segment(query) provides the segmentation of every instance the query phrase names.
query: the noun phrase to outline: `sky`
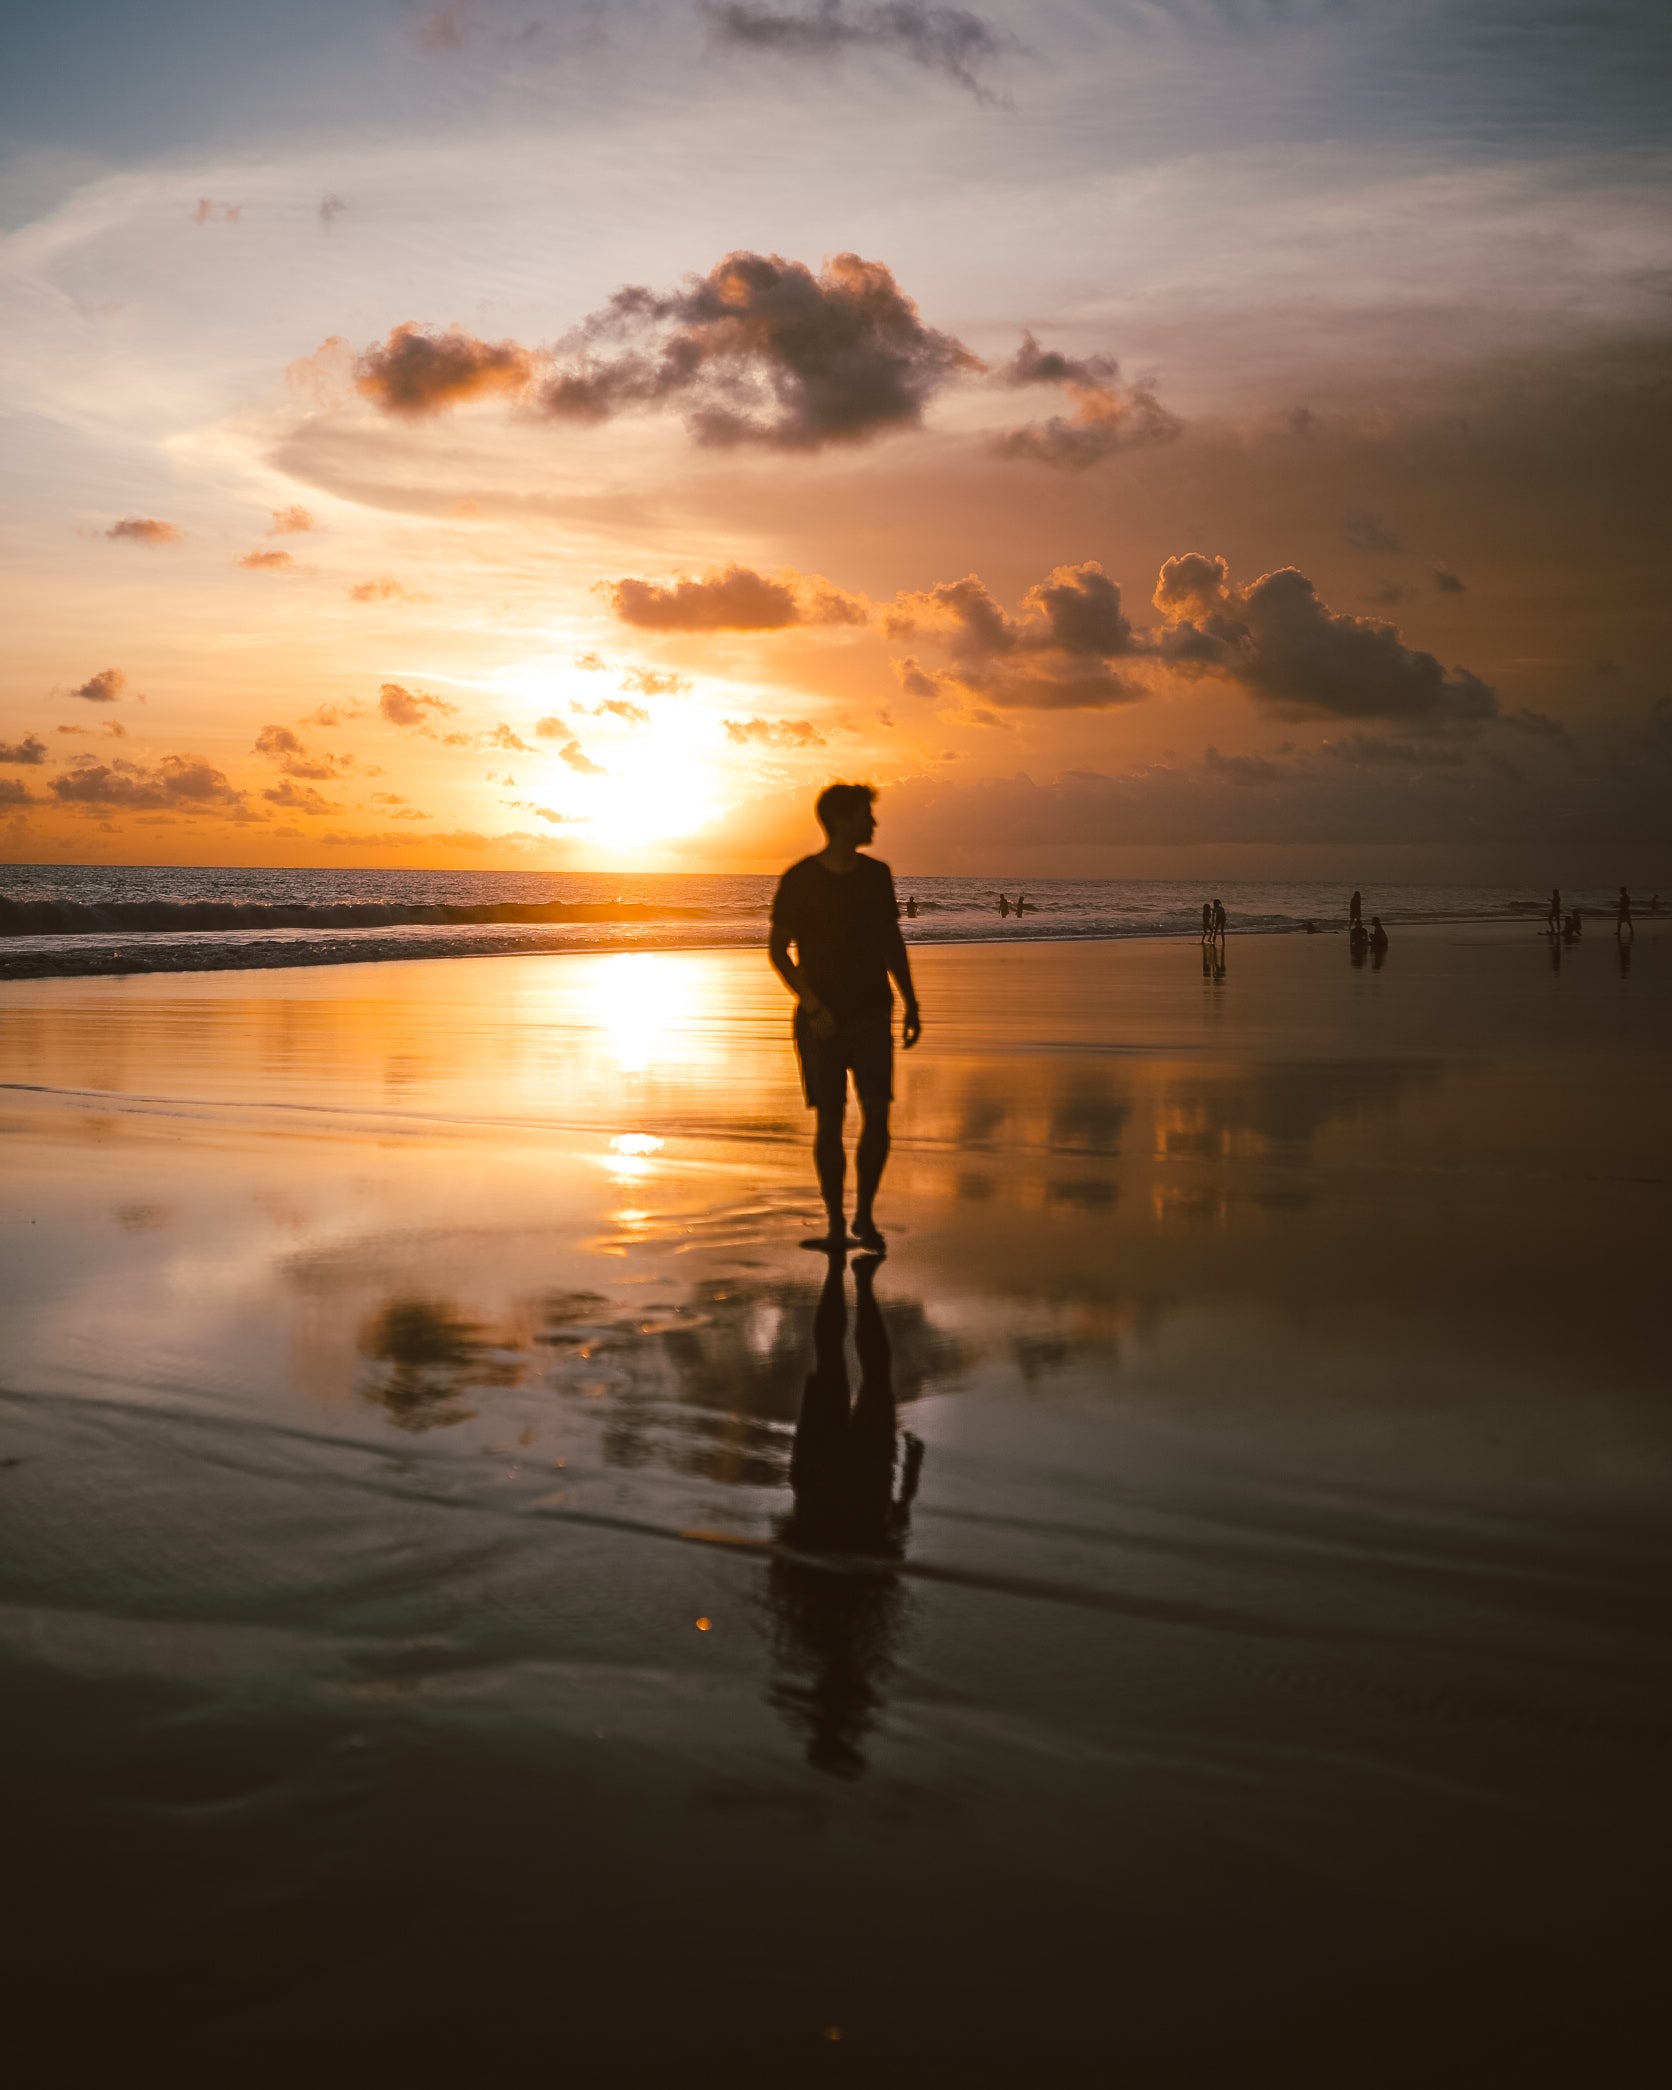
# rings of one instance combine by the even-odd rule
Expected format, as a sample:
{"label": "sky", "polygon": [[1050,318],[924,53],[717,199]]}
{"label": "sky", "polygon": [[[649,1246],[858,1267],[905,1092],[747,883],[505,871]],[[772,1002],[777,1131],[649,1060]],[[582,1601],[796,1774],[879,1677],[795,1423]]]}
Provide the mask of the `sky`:
{"label": "sky", "polygon": [[88,0],[17,24],[0,81],[0,629],[0,861],[763,871],[816,844],[810,801],[834,777],[879,786],[879,852],[916,874],[1306,877],[1672,884],[1672,631],[1667,582],[1672,441],[1672,11],[1644,0],[1198,0],[926,6],[915,0],[369,0],[356,4]]}

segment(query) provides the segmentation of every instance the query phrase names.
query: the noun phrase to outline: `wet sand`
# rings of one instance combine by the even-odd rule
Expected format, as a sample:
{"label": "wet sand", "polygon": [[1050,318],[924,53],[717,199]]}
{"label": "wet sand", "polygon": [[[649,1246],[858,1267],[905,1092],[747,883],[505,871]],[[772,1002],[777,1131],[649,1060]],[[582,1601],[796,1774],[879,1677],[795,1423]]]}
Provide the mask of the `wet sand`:
{"label": "wet sand", "polygon": [[902,1062],[875,1321],[796,1244],[816,1218],[783,994],[758,957],[695,951],[19,983],[0,991],[0,1625],[14,2033],[99,2081],[139,2057],[157,2078],[418,2080],[527,2065],[625,2079],[655,2063],[783,2082],[1070,2064],[1138,2082],[1636,2080],[1663,1975],[1672,1439],[1661,1301],[1672,1205],[1672,935],[1648,926],[1623,973],[1608,937],[1561,958],[1524,929],[1405,933],[1382,970],[1352,969],[1340,937],[1232,940],[1221,975],[1189,943],[937,948],[918,955],[926,1041]]}

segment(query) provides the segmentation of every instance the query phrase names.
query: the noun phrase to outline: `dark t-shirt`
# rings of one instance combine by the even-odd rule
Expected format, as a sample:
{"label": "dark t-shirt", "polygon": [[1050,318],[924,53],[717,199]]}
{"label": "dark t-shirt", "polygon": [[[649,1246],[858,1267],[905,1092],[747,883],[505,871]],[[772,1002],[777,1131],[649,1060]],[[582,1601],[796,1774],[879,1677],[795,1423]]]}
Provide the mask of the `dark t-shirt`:
{"label": "dark t-shirt", "polygon": [[893,998],[887,968],[901,947],[894,883],[887,865],[861,853],[849,873],[831,873],[815,856],[801,860],[782,876],[773,901],[773,930],[796,945],[796,963],[814,994],[840,1022],[891,1007]]}

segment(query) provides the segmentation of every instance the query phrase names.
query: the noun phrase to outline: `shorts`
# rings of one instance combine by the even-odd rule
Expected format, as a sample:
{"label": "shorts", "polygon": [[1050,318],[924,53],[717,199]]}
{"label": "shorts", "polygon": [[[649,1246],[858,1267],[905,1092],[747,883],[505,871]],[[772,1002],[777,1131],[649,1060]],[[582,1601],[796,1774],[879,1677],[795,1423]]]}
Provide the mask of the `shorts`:
{"label": "shorts", "polygon": [[852,1072],[855,1091],[863,1106],[891,1102],[893,1055],[892,1009],[879,1009],[839,1023],[832,1037],[815,1037],[805,1017],[798,1010],[794,1022],[794,1038],[807,1108],[840,1110],[845,1106],[848,1071]]}

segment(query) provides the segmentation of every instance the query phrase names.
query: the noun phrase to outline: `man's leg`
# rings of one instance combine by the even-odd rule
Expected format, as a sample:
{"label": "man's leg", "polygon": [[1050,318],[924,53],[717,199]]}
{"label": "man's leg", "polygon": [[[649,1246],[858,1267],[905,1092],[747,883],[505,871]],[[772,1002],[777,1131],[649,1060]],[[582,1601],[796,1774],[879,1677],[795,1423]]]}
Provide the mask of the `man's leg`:
{"label": "man's leg", "polygon": [[881,1237],[876,1228],[873,1212],[873,1204],[890,1150],[890,1102],[887,1095],[867,1096],[862,1093],[860,1098],[862,1118],[856,1158],[857,1192],[854,1225],[855,1236],[866,1246],[881,1246]]}
{"label": "man's leg", "polygon": [[844,1126],[845,1094],[820,1101],[816,1108],[814,1157],[820,1191],[827,1215],[829,1240],[838,1245],[845,1241],[844,1202],[845,1178]]}

